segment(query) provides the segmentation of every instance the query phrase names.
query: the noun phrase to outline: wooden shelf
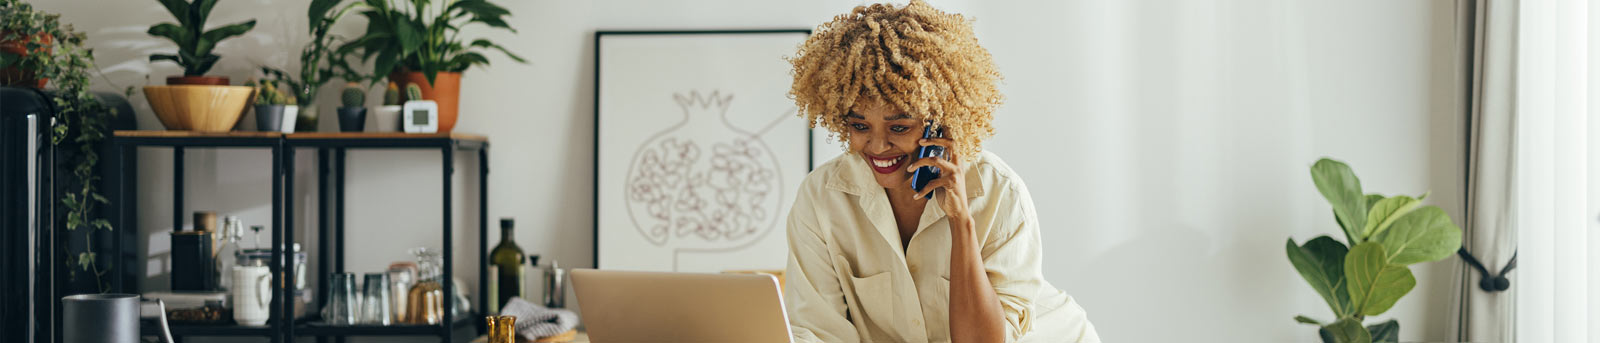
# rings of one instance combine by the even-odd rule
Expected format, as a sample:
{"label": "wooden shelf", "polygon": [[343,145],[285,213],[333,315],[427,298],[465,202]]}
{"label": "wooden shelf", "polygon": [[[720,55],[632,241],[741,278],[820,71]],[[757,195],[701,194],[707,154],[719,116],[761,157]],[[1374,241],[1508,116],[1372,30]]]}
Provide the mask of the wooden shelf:
{"label": "wooden shelf", "polygon": [[293,140],[300,139],[451,139],[463,141],[487,142],[487,138],[481,135],[457,132],[443,133],[413,133],[391,132],[311,132],[309,133],[294,133],[285,135],[287,139]]}
{"label": "wooden shelf", "polygon": [[113,133],[115,137],[143,138],[276,138],[284,136],[281,132],[275,132],[238,131],[218,132],[184,131],[170,130],[117,130]]}

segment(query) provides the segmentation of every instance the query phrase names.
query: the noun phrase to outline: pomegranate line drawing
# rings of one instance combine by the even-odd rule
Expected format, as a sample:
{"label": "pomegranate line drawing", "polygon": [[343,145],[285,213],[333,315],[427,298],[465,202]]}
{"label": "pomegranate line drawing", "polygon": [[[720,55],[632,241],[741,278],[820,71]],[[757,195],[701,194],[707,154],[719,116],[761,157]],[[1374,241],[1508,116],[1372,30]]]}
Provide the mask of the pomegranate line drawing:
{"label": "pomegranate line drawing", "polygon": [[671,94],[682,115],[682,119],[654,134],[635,150],[622,191],[630,219],[639,235],[651,244],[673,249],[673,271],[678,269],[678,255],[685,252],[710,252],[739,250],[753,244],[775,229],[784,192],[779,158],[761,137],[787,119],[793,118],[795,113],[792,107],[772,117],[771,122],[754,129],[740,127],[727,119],[732,115],[750,115],[744,108],[730,114],[735,98],[733,93],[715,90],[705,93],[692,91]]}

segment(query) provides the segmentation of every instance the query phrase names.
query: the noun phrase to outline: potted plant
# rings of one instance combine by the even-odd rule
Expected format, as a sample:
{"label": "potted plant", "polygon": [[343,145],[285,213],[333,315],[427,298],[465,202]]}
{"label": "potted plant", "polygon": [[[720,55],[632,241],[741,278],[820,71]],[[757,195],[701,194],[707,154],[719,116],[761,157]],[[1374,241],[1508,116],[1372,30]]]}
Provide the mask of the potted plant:
{"label": "potted plant", "polygon": [[275,80],[264,80],[260,82],[250,81],[245,84],[254,86],[256,95],[254,108],[256,117],[257,131],[271,132],[294,133],[296,128],[297,114],[299,108],[294,97],[279,89]]}
{"label": "potted plant", "polygon": [[347,60],[348,52],[336,50],[334,46],[343,38],[329,33],[335,23],[358,4],[352,3],[342,7],[337,6],[342,0],[312,0],[308,10],[308,28],[312,35],[312,40],[303,47],[300,55],[301,67],[298,74],[291,74],[285,71],[270,67],[261,67],[262,72],[281,82],[296,99],[301,107],[297,130],[308,132],[317,131],[320,116],[314,99],[320,88],[336,76],[341,76],[348,82],[360,82],[373,78],[362,75],[348,65]]}
{"label": "potted plant", "polygon": [[[0,29],[0,85],[44,88],[48,80],[38,77],[36,70],[42,67],[41,62],[51,57],[51,45],[54,38],[35,22],[22,22],[33,18],[29,16],[12,21],[7,21],[5,29]],[[30,7],[25,14],[33,13]],[[30,56],[35,57],[32,61],[28,60]],[[30,6],[22,3],[21,6]],[[30,65],[22,64],[34,63]]]}
{"label": "potted plant", "polygon": [[341,98],[342,106],[337,109],[339,121],[340,130],[344,132],[363,132],[365,126],[367,114],[367,110],[364,106],[365,102],[365,89],[360,86],[358,82],[348,82],[346,88],[342,91]]}
{"label": "potted plant", "polygon": [[5,80],[5,85],[38,88],[53,84],[55,88],[46,94],[54,98],[55,112],[51,141],[57,148],[57,168],[68,171],[58,187],[60,194],[55,212],[62,229],[56,242],[62,270],[67,272],[66,294],[103,293],[111,290],[112,263],[98,254],[97,247],[106,246],[113,226],[99,209],[110,201],[100,192],[97,172],[100,148],[109,132],[110,119],[119,114],[99,101],[90,91],[91,72],[96,70],[92,51],[84,46],[86,35],[59,21],[60,15],[37,11],[30,4],[17,0],[0,0],[0,67],[18,78]]}
{"label": "potted plant", "polygon": [[207,19],[218,0],[157,0],[176,19],[178,23],[166,22],[149,27],[147,33],[153,36],[167,38],[178,46],[177,54],[152,54],[149,61],[171,61],[184,68],[184,75],[168,77],[166,86],[145,86],[144,90],[152,109],[165,127],[172,130],[230,131],[242,116],[252,91],[250,87],[231,86],[227,77],[205,75],[221,57],[212,52],[222,40],[245,33],[255,26],[254,20],[227,25],[210,30],[205,29]]}
{"label": "potted plant", "polygon": [[1335,319],[1324,321],[1301,315],[1294,318],[1297,322],[1319,326],[1319,334],[1324,342],[1337,343],[1398,342],[1399,325],[1396,319],[1364,327],[1363,319],[1384,313],[1415,286],[1416,281],[1408,267],[1412,264],[1441,260],[1454,254],[1461,246],[1461,231],[1441,208],[1420,205],[1426,194],[1420,196],[1364,194],[1359,180],[1347,165],[1341,162],[1324,158],[1312,165],[1311,172],[1316,187],[1332,206],[1335,217],[1350,245],[1328,236],[1320,236],[1298,246],[1292,238],[1286,242],[1287,257],[1297,271],[1330,306]]}
{"label": "potted plant", "polygon": [[473,23],[517,32],[504,21],[509,11],[486,0],[442,0],[436,4],[430,0],[402,1],[394,5],[389,0],[362,0],[363,14],[369,21],[367,32],[362,36],[341,47],[343,51],[361,50],[363,61],[372,60],[374,75],[387,75],[390,82],[402,84],[420,84],[424,99],[437,101],[439,108],[439,132],[449,132],[457,122],[461,73],[475,65],[488,65],[489,61],[481,52],[485,50],[497,50],[519,63],[526,63],[521,57],[486,39],[476,39],[468,41],[460,36],[460,30]]}
{"label": "potted plant", "polygon": [[397,84],[393,82],[389,82],[384,93],[383,102],[382,106],[378,108],[374,116],[375,128],[377,132],[397,132],[401,131],[401,112],[403,108],[401,100],[401,96]]}

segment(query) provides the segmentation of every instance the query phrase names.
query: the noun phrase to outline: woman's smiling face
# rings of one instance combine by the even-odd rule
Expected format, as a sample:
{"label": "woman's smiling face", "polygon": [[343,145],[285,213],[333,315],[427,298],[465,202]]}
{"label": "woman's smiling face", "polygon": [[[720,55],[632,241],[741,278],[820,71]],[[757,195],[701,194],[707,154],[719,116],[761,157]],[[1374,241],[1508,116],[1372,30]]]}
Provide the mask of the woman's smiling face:
{"label": "woman's smiling face", "polygon": [[880,102],[858,103],[846,116],[845,129],[849,131],[849,147],[866,161],[879,185],[886,188],[899,187],[906,187],[911,174],[905,170],[915,157],[924,123],[901,110]]}

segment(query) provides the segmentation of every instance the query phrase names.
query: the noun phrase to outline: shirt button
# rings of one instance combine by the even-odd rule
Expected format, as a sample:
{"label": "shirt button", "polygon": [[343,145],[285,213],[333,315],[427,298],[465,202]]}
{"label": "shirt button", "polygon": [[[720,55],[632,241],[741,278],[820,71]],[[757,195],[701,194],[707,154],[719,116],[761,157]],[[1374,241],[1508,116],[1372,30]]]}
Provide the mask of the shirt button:
{"label": "shirt button", "polygon": [[918,269],[916,266],[910,266],[909,269],[910,273],[914,274],[917,273]]}

